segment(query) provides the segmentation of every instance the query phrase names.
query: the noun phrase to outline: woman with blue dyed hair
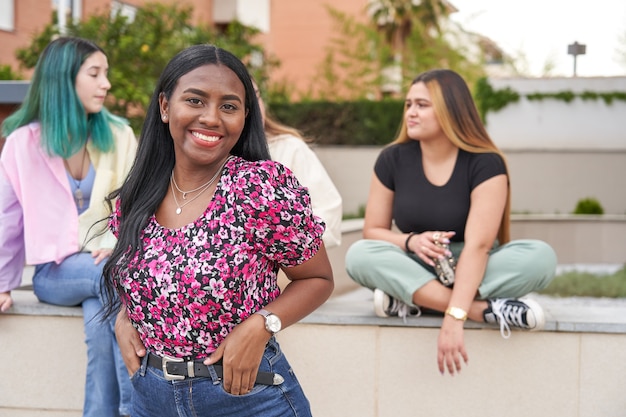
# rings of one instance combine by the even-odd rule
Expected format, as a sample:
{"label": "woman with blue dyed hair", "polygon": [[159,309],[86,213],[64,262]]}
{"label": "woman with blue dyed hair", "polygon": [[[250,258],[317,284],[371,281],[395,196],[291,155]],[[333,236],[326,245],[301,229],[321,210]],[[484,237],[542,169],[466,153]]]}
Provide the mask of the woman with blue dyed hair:
{"label": "woman with blue dyed hair", "polygon": [[7,311],[12,305],[11,290],[20,287],[24,264],[34,265],[33,290],[39,300],[46,303],[65,306],[82,306],[88,357],[83,416],[116,417],[127,415],[132,387],[115,338],[112,320],[104,321],[98,317],[105,301],[101,288],[102,268],[116,242],[115,237],[101,226],[109,213],[104,201],[106,196],[123,182],[134,159],[137,141],[126,121],[109,113],[103,105],[111,85],[108,79],[108,60],[103,50],[89,40],[62,36],[50,43],[39,58],[26,96],[22,104],[2,125],[2,133],[6,140],[0,159],[0,312]]}

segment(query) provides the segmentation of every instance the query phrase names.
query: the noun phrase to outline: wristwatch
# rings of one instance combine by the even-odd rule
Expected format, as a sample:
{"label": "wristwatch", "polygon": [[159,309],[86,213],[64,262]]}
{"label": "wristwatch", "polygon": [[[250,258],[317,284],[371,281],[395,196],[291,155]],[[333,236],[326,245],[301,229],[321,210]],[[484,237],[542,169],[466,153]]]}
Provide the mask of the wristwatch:
{"label": "wristwatch", "polygon": [[264,309],[261,309],[254,314],[262,315],[265,319],[265,327],[268,332],[274,335],[281,330],[282,324],[280,318],[276,315]]}
{"label": "wristwatch", "polygon": [[467,317],[467,311],[466,313],[463,309],[456,307],[450,307],[444,312],[447,314],[451,316],[455,319],[457,320],[466,321]]}

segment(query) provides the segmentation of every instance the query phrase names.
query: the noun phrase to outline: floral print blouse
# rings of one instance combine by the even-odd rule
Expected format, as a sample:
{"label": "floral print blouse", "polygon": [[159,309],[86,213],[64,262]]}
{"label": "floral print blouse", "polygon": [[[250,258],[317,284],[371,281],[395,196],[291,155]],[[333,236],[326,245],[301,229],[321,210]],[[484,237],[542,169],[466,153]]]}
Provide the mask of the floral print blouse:
{"label": "floral print blouse", "polygon": [[[127,253],[117,265],[116,275],[122,290],[122,302],[126,305],[129,318],[137,329],[147,349],[160,356],[166,355],[188,359],[201,359],[212,353],[236,325],[276,298],[280,292],[277,282],[278,266],[295,266],[313,257],[321,246],[324,224],[320,218],[313,216],[308,192],[288,169],[274,161],[252,162],[233,156],[226,164],[212,200],[203,214],[192,223],[178,229],[169,229],[160,225],[153,214],[141,234],[142,248],[131,256]],[[120,218],[119,203],[109,222],[109,227],[117,235]]]}

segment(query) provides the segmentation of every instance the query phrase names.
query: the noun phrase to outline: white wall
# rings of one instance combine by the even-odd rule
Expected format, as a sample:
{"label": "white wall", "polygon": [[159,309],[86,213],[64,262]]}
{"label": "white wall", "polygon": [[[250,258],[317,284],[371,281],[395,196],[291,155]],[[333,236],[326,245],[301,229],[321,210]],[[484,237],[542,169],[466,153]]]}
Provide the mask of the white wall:
{"label": "white wall", "polygon": [[577,97],[568,103],[558,99],[548,98],[532,101],[527,99],[525,95],[535,93],[554,93],[568,91],[579,94],[585,91],[614,93],[619,92],[626,93],[626,77],[597,77],[593,78],[546,78],[524,79],[491,79],[490,83],[494,89],[511,88],[522,96],[519,102],[510,104],[499,111],[487,113],[487,129],[495,143],[503,150],[577,150],[626,150],[626,100],[613,100],[612,104],[606,104],[602,99],[586,100]]}

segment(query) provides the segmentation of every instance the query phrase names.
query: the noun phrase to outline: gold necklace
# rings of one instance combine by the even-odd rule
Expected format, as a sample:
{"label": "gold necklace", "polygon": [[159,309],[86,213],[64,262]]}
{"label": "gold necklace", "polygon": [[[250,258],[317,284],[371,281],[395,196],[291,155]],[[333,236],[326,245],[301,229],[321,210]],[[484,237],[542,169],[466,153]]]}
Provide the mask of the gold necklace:
{"label": "gold necklace", "polygon": [[[214,176],[206,183],[199,187],[193,190],[189,191],[182,191],[177,185],[174,178],[173,169],[170,178],[170,186],[175,203],[177,207],[175,213],[179,216],[182,212],[183,207],[192,202],[205,192],[213,183],[217,179],[219,175],[222,171],[226,163],[230,160],[232,156],[229,156],[222,164],[219,169],[215,172]],[[183,195],[183,199],[186,199],[186,195],[193,192],[198,191],[200,192],[195,196],[181,205],[179,204],[174,187]]]}

